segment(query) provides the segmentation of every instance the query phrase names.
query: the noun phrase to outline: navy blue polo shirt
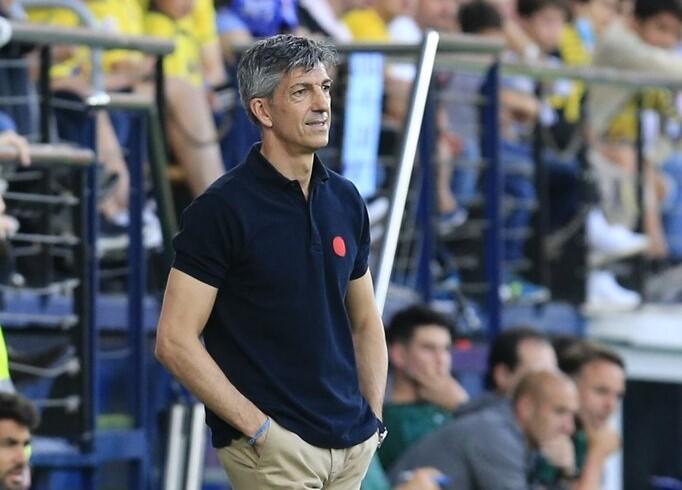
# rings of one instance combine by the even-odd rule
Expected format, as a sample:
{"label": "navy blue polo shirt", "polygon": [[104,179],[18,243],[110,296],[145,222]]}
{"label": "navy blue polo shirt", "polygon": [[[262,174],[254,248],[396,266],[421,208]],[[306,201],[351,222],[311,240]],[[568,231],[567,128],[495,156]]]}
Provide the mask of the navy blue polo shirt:
{"label": "navy blue polo shirt", "polygon": [[[258,144],[251,149],[246,161],[219,179],[183,212],[180,231],[174,240],[176,255],[174,267],[218,289],[216,300],[203,334],[206,348],[236,388],[264,412],[312,445],[325,448],[347,448],[366,440],[377,430],[377,420],[360,391],[350,326],[344,303],[349,281],[362,277],[368,269],[369,223],[364,202],[351,182],[329,170],[315,156],[308,201],[304,196],[299,184],[284,177],[262,155]],[[211,429],[213,446],[223,447],[242,434],[207,409],[207,423]]]}

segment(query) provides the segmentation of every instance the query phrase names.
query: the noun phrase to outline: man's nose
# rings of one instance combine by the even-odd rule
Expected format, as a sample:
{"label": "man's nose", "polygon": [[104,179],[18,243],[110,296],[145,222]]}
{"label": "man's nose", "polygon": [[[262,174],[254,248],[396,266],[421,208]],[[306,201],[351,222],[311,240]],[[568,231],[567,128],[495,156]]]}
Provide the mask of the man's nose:
{"label": "man's nose", "polygon": [[326,92],[322,88],[318,87],[314,90],[313,105],[313,110],[320,111],[328,111],[330,104],[329,98]]}
{"label": "man's nose", "polygon": [[17,447],[17,448],[14,452],[13,456],[13,460],[14,464],[19,464],[26,465],[28,461],[28,456],[25,448],[23,447]]}

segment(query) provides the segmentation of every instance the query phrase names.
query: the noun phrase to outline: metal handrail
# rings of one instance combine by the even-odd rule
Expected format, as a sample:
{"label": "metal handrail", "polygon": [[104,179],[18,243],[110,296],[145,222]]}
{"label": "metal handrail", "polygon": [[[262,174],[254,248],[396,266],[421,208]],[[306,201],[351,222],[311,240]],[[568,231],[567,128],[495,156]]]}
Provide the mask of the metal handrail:
{"label": "metal handrail", "polygon": [[[79,148],[62,144],[31,144],[29,147],[29,154],[32,164],[39,165],[57,164],[69,166],[76,166],[80,167],[90,165],[96,162],[96,157],[94,152],[88,149]],[[0,164],[13,163],[18,163],[19,159],[19,152],[14,146],[3,146],[0,146]]]}
{"label": "metal handrail", "polygon": [[424,112],[430,88],[440,36],[436,31],[429,31],[424,37],[411,99],[401,154],[385,234],[383,241],[376,278],[375,291],[376,302],[379,312],[383,312],[387,296],[402,221],[419,139]]}
{"label": "metal handrail", "polygon": [[[388,56],[414,56],[420,54],[423,46],[423,42],[384,42],[366,41],[336,42],[328,40],[334,47],[336,51],[342,54],[376,52]],[[480,36],[456,34],[440,34],[439,50],[452,53],[459,52],[482,54],[497,54],[505,48],[503,43]],[[252,46],[252,43],[236,44],[233,48],[235,53],[242,53]]]}
{"label": "metal handrail", "polygon": [[[52,9],[59,8],[67,9],[75,13],[79,18],[80,22],[88,28],[97,29],[100,24],[98,20],[84,3],[73,0],[51,0],[47,2],[44,0],[20,0],[22,8],[48,8]],[[92,48],[91,53],[92,71],[91,80],[94,91],[98,94],[104,92],[105,84],[103,69],[102,52],[101,48]]]}
{"label": "metal handrail", "polygon": [[129,36],[83,27],[74,27],[70,28],[26,23],[27,22],[10,21],[12,40],[42,45],[59,44],[77,44],[93,48],[134,50],[153,55],[166,55],[172,53],[175,48],[175,43],[169,40],[148,36]]}
{"label": "metal handrail", "polygon": [[[480,36],[469,35],[439,34],[440,38],[438,45],[438,51],[452,53],[462,52],[480,54],[496,54],[504,49],[503,43]],[[348,43],[337,43],[334,45],[336,50],[341,53],[376,52],[390,56],[416,55],[420,53],[423,46],[422,42],[413,43],[399,42],[350,42]]]}
{"label": "metal handrail", "polygon": [[[682,88],[682,79],[671,77],[664,77],[635,71],[592,66],[560,66],[537,62],[513,61],[501,61],[502,75],[527,76],[537,80],[553,80],[568,79],[585,82],[591,84],[605,84],[627,88],[638,89],[645,87],[669,88],[674,90]],[[458,54],[450,56],[438,56],[437,61],[438,68],[463,68],[483,72],[494,62],[491,57],[483,56],[471,56]]]}

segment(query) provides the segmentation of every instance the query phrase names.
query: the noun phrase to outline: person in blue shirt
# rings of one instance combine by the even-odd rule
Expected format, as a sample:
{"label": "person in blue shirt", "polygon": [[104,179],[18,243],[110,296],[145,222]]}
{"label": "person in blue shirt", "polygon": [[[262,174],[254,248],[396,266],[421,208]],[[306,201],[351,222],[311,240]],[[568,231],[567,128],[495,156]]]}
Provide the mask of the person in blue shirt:
{"label": "person in blue shirt", "polygon": [[295,32],[299,26],[295,0],[233,0],[218,2],[217,17],[218,30],[220,34],[237,29],[246,29],[255,38],[267,37],[287,32]]}

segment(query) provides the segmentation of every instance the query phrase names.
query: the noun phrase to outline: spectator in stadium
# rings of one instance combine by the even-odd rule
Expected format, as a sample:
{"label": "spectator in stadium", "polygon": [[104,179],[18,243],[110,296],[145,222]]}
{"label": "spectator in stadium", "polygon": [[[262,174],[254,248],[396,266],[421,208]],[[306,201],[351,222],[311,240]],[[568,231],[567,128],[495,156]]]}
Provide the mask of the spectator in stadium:
{"label": "spectator in stadium", "polygon": [[[586,201],[588,193],[580,193],[582,174],[579,156],[587,144],[584,120],[584,108],[585,84],[575,81],[560,80],[549,86],[545,84],[546,103],[543,112],[546,116],[542,118],[543,161],[548,177],[549,214],[551,231],[557,233],[575,226],[583,217],[582,209],[587,210],[586,225],[586,235],[589,252],[588,262],[595,267],[600,267],[608,262],[645,252],[648,246],[648,239],[644,235],[636,233],[616,223],[609,223],[605,216],[597,192],[591,197],[593,202]],[[598,37],[617,16],[615,1],[582,0],[572,2],[572,22],[567,24],[561,33],[559,44],[550,59],[552,64],[564,64],[570,66],[586,66],[591,64]],[[587,286],[586,311],[629,309],[637,306],[641,300],[639,295],[620,286],[612,273],[606,270],[591,270],[588,276]]]}
{"label": "spectator in stadium", "polygon": [[[676,51],[682,29],[682,3],[677,0],[635,1],[632,14],[617,22],[612,23],[600,38],[594,58],[595,65],[675,77],[682,75],[682,59]],[[637,122],[635,93],[632,89],[595,87],[590,98],[590,111],[592,126],[597,136],[602,138],[598,153],[606,159],[598,169],[603,173],[602,181],[607,197],[615,194],[629,196],[631,199],[611,199],[615,204],[606,209],[609,218],[633,227],[638,211],[634,198],[636,155],[634,144],[637,133]],[[647,131],[645,142],[647,164],[645,173],[644,228],[651,242],[649,252],[651,256],[660,258],[681,252],[681,250],[669,250],[662,227],[660,208],[670,202],[676,202],[673,189],[679,182],[679,172],[666,168],[667,176],[660,172],[659,166],[666,158],[659,150],[666,137],[665,132]],[[667,120],[679,117],[675,107],[673,94],[664,90],[650,90],[643,94],[643,106],[658,118],[660,127],[664,128]],[[617,173],[616,183],[607,176]]]}
{"label": "spectator in stadium", "polygon": [[359,193],[350,182],[327,170],[314,153],[328,143],[331,82],[328,71],[336,62],[332,49],[313,40],[282,34],[259,41],[242,56],[238,71],[241,101],[262,131],[262,144],[255,146],[245,161],[214,184],[184,211],[181,230],[174,240],[176,258],[169,277],[157,332],[156,354],[159,360],[205,404],[214,445],[236,489],[295,488],[303,482],[310,487],[357,488],[385,432],[380,419],[386,382],[387,352],[383,326],[374,301],[368,258],[370,239],[367,212]]}
{"label": "spectator in stadium", "polygon": [[558,437],[571,435],[574,430],[574,417],[578,409],[578,399],[574,383],[561,372],[537,371],[525,375],[514,389],[511,400],[478,411],[457,416],[448,424],[426,436],[406,452],[393,468],[390,474],[392,481],[398,481],[405,472],[418,466],[431,466],[441,471],[452,480],[450,488],[464,490],[512,488],[516,490],[532,488],[532,462],[535,452],[542,446]]}
{"label": "spectator in stadium", "polygon": [[[561,369],[575,381],[579,398],[579,410],[576,419],[577,432],[554,447],[554,451],[549,458],[541,457],[538,464],[536,473],[539,481],[551,488],[565,488],[565,484],[569,483],[569,487],[575,490],[600,490],[604,468],[607,458],[620,448],[620,436],[607,422],[618,408],[625,391],[625,373],[623,359],[612,351],[600,346],[578,339],[569,339],[555,344]],[[563,461],[563,465],[558,464],[552,465],[550,461]]]}
{"label": "spectator in stadium", "polygon": [[451,372],[454,327],[448,319],[425,306],[415,305],[395,313],[387,332],[391,379],[391,390],[388,402],[384,406],[384,420],[392,435],[382,446],[379,453],[383,467],[388,470],[404,451],[424,436],[450,420],[452,412],[470,398]]}
{"label": "spectator in stadium", "polygon": [[[127,216],[129,185],[129,175],[120,141],[109,113],[105,111],[98,111],[95,116],[96,130],[93,141],[88,140],[87,131],[77,130],[72,132],[58,119],[57,132],[61,139],[89,146],[96,151],[104,166],[106,174],[115,182],[114,187],[100,203],[100,210],[106,222],[117,223],[123,215]],[[57,45],[55,60],[50,72],[52,90],[59,93],[61,98],[75,99],[83,101],[93,94],[91,74],[92,70],[89,48]],[[93,15],[103,21],[108,18],[106,28],[128,34],[139,34],[141,25],[139,21],[139,8],[136,2],[128,0],[125,5],[116,1],[98,2],[87,2],[88,7],[96,6]],[[81,19],[71,10],[60,8],[45,7],[28,9],[28,18],[31,22],[69,27],[80,26]],[[103,66],[105,73],[105,89],[117,90],[121,88],[121,76],[108,77],[117,69],[117,64],[126,59],[139,59],[137,55],[131,55],[126,51],[107,51],[103,56]],[[85,124],[86,117],[69,110],[73,117],[78,118]],[[126,77],[132,75],[133,70],[129,69]]]}
{"label": "spectator in stadium", "polygon": [[455,416],[491,409],[495,410],[498,405],[504,405],[509,400],[514,389],[520,379],[530,372],[541,371],[552,371],[557,370],[557,361],[555,352],[547,337],[537,330],[527,327],[515,327],[504,330],[495,338],[490,346],[487,361],[487,370],[484,380],[485,387],[488,391],[483,395],[463,405],[455,412]]}
{"label": "spectator in stadium", "polygon": [[188,186],[193,196],[197,196],[225,172],[218,140],[218,136],[212,113],[211,101],[215,100],[213,88],[225,83],[226,77],[220,45],[216,30],[215,11],[211,0],[148,0],[145,11],[144,30],[145,34],[172,40],[177,44],[175,51],[164,59],[164,69],[167,77],[166,96],[168,103],[168,117],[166,121],[170,146],[179,164],[186,174]]}
{"label": "spectator in stadium", "polygon": [[544,334],[532,328],[526,327],[515,327],[503,331],[493,340],[489,351],[485,381],[486,386],[495,397],[503,398],[508,397],[520,378],[529,372],[540,370],[553,370],[557,368],[557,359],[551,344]]}
{"label": "spectator in stadium", "polygon": [[[535,120],[545,129],[542,133],[546,150],[542,157],[549,179],[552,217],[554,228],[568,225],[578,214],[578,184],[576,155],[579,147],[573,149],[575,136],[581,137],[580,128],[575,127],[581,112],[581,85],[570,82],[558,81],[549,87],[545,86],[542,98],[539,102]],[[542,54],[539,60],[552,65],[562,64],[562,49],[561,41],[565,38],[568,3],[563,0],[520,0],[517,5],[520,24],[528,36],[538,47]],[[623,226],[611,226],[604,217],[601,208],[595,206],[587,216],[587,237],[591,255],[591,264],[600,265],[607,261],[641,252],[648,246],[646,237],[631,232]],[[612,273],[596,269],[588,275],[586,309],[590,311],[609,309],[630,309],[636,307],[642,300],[636,292],[627,290],[618,284]],[[532,93],[535,83],[516,76],[514,85],[521,92]],[[589,61],[588,53],[583,53],[585,59],[580,60],[583,64]],[[574,156],[566,158],[572,151]]]}
{"label": "spectator in stadium", "polygon": [[[550,293],[547,288],[527,280],[516,272],[524,258],[526,241],[524,232],[530,225],[532,203],[536,202],[536,190],[528,174],[533,168],[531,145],[531,135],[541,106],[534,94],[534,87],[531,81],[524,77],[505,77],[502,81],[500,95],[503,109],[501,120],[501,158],[504,169],[504,192],[510,204],[505,211],[504,224],[505,229],[503,283],[500,292],[503,301],[511,303],[542,303],[549,299]],[[479,134],[477,126],[478,116],[478,107],[470,102],[456,101],[450,105],[448,112],[449,125],[460,142],[460,147],[453,155],[455,175],[453,185],[455,194],[461,197],[463,205],[471,201],[475,193],[477,181],[476,165],[480,163]],[[505,39],[504,22],[499,12],[491,2],[475,1],[460,6],[459,25],[463,33],[482,35],[496,39]],[[447,90],[454,94],[466,93],[473,100],[478,94],[483,77],[464,74],[457,74],[451,78]],[[528,6],[527,10],[520,10],[527,6],[519,1],[519,10],[524,13],[520,25],[527,28],[532,22],[528,20],[547,13],[563,15],[563,11],[552,2]],[[446,186],[438,195],[446,195],[449,190]],[[448,182],[448,177],[441,177],[441,186]],[[453,170],[443,166],[445,173]]]}
{"label": "spectator in stadium", "polygon": [[31,432],[39,425],[39,415],[32,403],[19,394],[0,392],[0,489],[7,490],[27,490],[30,485],[30,478],[27,471],[29,450],[31,439]]}
{"label": "spectator in stadium", "polygon": [[[0,146],[8,146],[14,148],[17,152],[20,164],[25,166],[30,164],[29,146],[27,140],[22,136],[18,135],[12,119],[5,113],[0,111]],[[0,190],[0,239],[5,239],[10,235],[14,234],[19,228],[19,222],[13,217],[5,214],[6,206]],[[6,186],[6,181],[0,181],[2,185]]]}

